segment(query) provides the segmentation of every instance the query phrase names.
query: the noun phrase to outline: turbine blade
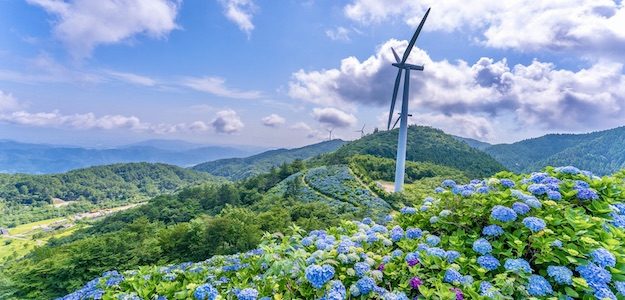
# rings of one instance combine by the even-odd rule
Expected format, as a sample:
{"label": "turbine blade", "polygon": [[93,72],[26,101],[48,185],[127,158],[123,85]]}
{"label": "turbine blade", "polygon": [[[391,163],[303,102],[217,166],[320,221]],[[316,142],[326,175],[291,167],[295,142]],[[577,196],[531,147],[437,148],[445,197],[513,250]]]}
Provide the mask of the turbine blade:
{"label": "turbine blade", "polygon": [[426,20],[431,9],[429,7],[425,14],[418,27],[409,43],[409,44],[404,53],[401,63],[405,63],[422,29]]}
{"label": "turbine blade", "polygon": [[400,115],[395,122],[392,128],[394,129],[399,121],[400,121],[401,117],[401,115]]}
{"label": "turbine blade", "polygon": [[390,109],[388,122],[387,126],[387,130],[391,128],[390,127],[392,121],[393,113],[397,97],[399,85],[401,79],[402,69],[398,69],[398,73],[395,82],[394,87],[391,104]]}
{"label": "turbine blade", "polygon": [[400,63],[400,59],[398,55],[392,46],[391,49],[395,58],[397,63]]}

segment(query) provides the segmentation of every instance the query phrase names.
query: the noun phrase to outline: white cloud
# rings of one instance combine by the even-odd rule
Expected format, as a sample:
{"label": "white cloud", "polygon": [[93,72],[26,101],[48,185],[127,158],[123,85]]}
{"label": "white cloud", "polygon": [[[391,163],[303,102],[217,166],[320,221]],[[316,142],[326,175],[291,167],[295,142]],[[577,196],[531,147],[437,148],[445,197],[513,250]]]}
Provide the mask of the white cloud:
{"label": "white cloud", "polygon": [[21,106],[20,105],[17,101],[11,94],[3,92],[4,91],[0,90],[0,112],[7,111],[12,111],[17,109]]}
{"label": "white cloud", "polygon": [[158,83],[155,79],[145,76],[131,73],[114,71],[105,71],[105,73],[119,80],[133,84],[145,86],[154,86]]}
{"label": "white cloud", "polygon": [[414,123],[422,125],[426,125],[441,129],[448,133],[464,137],[468,137],[483,140],[489,140],[495,133],[494,126],[488,118],[474,115],[447,115],[435,113],[426,113],[413,116]]}
{"label": "white cloud", "polygon": [[[461,60],[454,62],[432,60],[424,50],[414,48],[409,61],[419,64],[425,64],[425,72],[413,72],[411,80],[411,113],[439,115],[466,123],[482,124],[480,129],[473,130],[473,137],[492,133],[480,118],[490,121],[494,117],[511,116],[510,122],[522,126],[554,130],[592,130],[622,125],[625,121],[625,77],[622,63],[600,61],[588,68],[577,71],[558,69],[553,64],[537,61],[527,65],[510,66],[505,59],[497,61],[491,58],[481,58],[473,65]],[[353,57],[342,60],[339,68],[319,71],[299,71],[294,74],[289,93],[292,97],[318,104],[339,107],[353,107],[357,104],[389,106],[396,69],[391,66],[393,60],[390,47],[402,51],[407,45],[406,41],[390,40],[380,47],[375,55],[362,62]],[[430,116],[431,120],[440,120]],[[471,120],[468,115],[475,116]]]}
{"label": "white cloud", "polygon": [[235,111],[228,109],[229,110],[224,110],[217,112],[217,116],[211,123],[211,125],[216,132],[221,133],[230,134],[235,133],[239,131],[244,127],[244,123],[243,123],[238,115]]}
{"label": "white cloud", "polygon": [[263,118],[262,117],[262,122],[264,126],[273,127],[277,127],[284,124],[286,121],[284,118],[276,114],[270,114],[270,115]]}
{"label": "white cloud", "polygon": [[321,131],[317,129],[312,128],[311,126],[304,122],[298,122],[296,123],[290,127],[291,129],[305,132],[306,137],[310,139],[326,139],[328,136],[328,134]]}
{"label": "white cloud", "polygon": [[234,89],[229,88],[225,86],[225,79],[217,77],[211,77],[208,76],[204,77],[188,77],[183,79],[181,85],[194,89],[198,91],[205,92],[215,95],[223,97],[241,99],[256,99],[261,97],[262,93],[258,91],[241,91]]}
{"label": "white cloud", "polygon": [[350,30],[344,27],[340,26],[333,29],[329,29],[325,32],[328,37],[332,40],[339,41],[350,41],[350,36],[349,38]]}
{"label": "white cloud", "polygon": [[328,107],[326,108],[314,108],[312,115],[318,122],[326,124],[332,127],[336,127],[341,128],[352,126],[358,121],[355,116],[335,108]]}
{"label": "white cloud", "polygon": [[412,26],[417,26],[428,7],[433,7],[424,30],[455,31],[469,31],[476,34],[475,38],[488,46],[498,48],[511,48],[523,51],[537,51],[545,49],[556,50],[576,50],[587,54],[599,52],[603,54],[622,56],[625,43],[625,6],[618,0],[530,1],[532,0],[502,1],[495,2],[484,0],[467,2],[460,0],[437,1],[433,0],[416,1],[406,0],[354,0],[343,8],[346,16],[361,23],[381,22],[390,19],[400,18]]}
{"label": "white cloud", "polygon": [[78,58],[88,57],[96,46],[103,44],[113,44],[128,40],[136,35],[141,34],[156,38],[163,38],[170,32],[178,27],[175,21],[181,2],[177,0],[153,0],[149,1],[135,0],[102,1],[82,0],[65,1],[61,0],[27,0],[29,4],[38,5],[57,18],[53,23],[54,35],[66,45],[74,56]]}
{"label": "white cloud", "polygon": [[240,30],[244,31],[249,36],[254,28],[254,25],[252,21],[254,13],[258,10],[253,0],[219,0],[224,9],[224,14],[229,20],[233,22],[238,26]]}

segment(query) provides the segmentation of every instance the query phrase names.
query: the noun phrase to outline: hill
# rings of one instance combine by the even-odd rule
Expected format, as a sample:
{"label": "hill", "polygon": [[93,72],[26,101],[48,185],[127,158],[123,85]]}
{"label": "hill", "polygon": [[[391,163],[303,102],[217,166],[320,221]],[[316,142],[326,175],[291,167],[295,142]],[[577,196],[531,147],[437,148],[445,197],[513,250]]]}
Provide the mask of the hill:
{"label": "hill", "polygon": [[462,137],[458,136],[454,136],[455,139],[462,141],[466,143],[473,148],[477,149],[482,151],[492,146],[492,144],[474,139],[470,138]]}
{"label": "hill", "polygon": [[256,155],[244,158],[237,158],[223,159],[204,163],[194,166],[192,169],[197,171],[206,172],[216,176],[226,177],[231,180],[239,180],[263,173],[267,172],[272,168],[285,163],[289,163],[297,159],[303,160],[325,153],[334,151],[346,142],[335,138],[335,140],[327,141],[299,148],[291,149],[280,149],[267,151]]}
{"label": "hill", "polygon": [[585,134],[551,134],[510,144],[494,145],[484,150],[512,171],[529,172],[539,170],[549,165],[574,165],[584,169],[591,170],[602,175],[613,173],[625,167],[625,126],[613,129]]}
{"label": "hill", "polygon": [[187,167],[209,160],[234,157],[240,157],[252,154],[252,151],[230,147],[212,146],[202,146],[188,143],[172,141],[148,141],[136,144],[107,149],[94,149],[77,147],[22,143],[3,139],[0,143],[0,173],[20,173],[41,174],[60,173],[75,169],[99,165],[104,165],[116,163],[143,162],[164,163]]}
{"label": "hill", "polygon": [[[217,180],[212,175],[165,164],[135,163],[127,163],[93,167],[75,170],[62,174],[40,175],[14,174],[0,174],[0,207],[4,211],[0,217],[0,225],[17,224],[61,214],[62,208],[71,208],[70,203],[75,202],[82,204],[105,205],[109,202],[116,202],[120,204],[125,202],[143,200],[165,193],[170,193],[182,187],[203,182]],[[92,206],[85,206],[83,210],[92,208]]]}
{"label": "hill", "polygon": [[[504,170],[503,166],[487,154],[471,147],[467,144],[440,130],[424,126],[410,126],[408,131],[407,160],[411,161],[430,162],[439,165],[451,167],[463,171],[468,177],[485,177]],[[396,152],[398,129],[388,131],[382,131],[375,134],[368,135],[358,140],[346,144],[333,153],[323,157],[323,162],[331,164],[345,162],[352,156],[356,154],[365,154],[387,158],[395,158]]]}
{"label": "hill", "polygon": [[265,235],[259,248],[232,255],[218,256],[199,262],[146,267],[127,271],[108,271],[62,299],[86,299],[95,295],[108,299],[154,299],[158,298],[175,299],[269,299],[273,297],[280,299],[620,299],[625,296],[625,250],[622,246],[625,241],[625,204],[616,196],[625,192],[622,173],[603,178],[591,177],[575,168],[549,169],[544,173],[520,175],[505,172],[486,180],[460,185],[452,181],[444,181],[429,198],[424,199],[414,207],[404,207],[378,224],[367,217],[361,221],[346,221],[327,230],[304,231],[293,226],[287,234]]}

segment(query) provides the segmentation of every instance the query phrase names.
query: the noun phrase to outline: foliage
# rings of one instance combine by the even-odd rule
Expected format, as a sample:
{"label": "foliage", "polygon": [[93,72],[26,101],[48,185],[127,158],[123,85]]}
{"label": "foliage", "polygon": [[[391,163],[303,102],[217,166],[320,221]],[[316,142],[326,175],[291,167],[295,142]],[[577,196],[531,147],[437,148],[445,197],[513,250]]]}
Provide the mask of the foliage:
{"label": "foliage", "polygon": [[305,160],[323,153],[331,152],[335,150],[346,142],[336,139],[337,140],[327,141],[294,149],[278,149],[265,152],[245,158],[239,158],[223,159],[200,164],[193,167],[194,170],[205,172],[218,176],[226,177],[231,180],[237,180],[246,179],[267,172],[271,169],[280,165],[289,163],[295,160]]}
{"label": "foliage", "polygon": [[222,296],[229,299],[243,291],[263,297],[271,296],[275,299],[345,299],[349,294],[351,299],[405,299],[416,297],[427,299],[481,299],[574,298],[583,299],[624,297],[625,265],[624,197],[625,187],[622,179],[615,177],[599,178],[573,168],[559,169],[548,168],[545,173],[537,173],[526,176],[500,172],[495,178],[474,181],[464,186],[450,180],[444,181],[432,197],[424,199],[418,208],[405,207],[383,226],[365,218],[362,222],[345,222],[326,231],[313,231],[307,234],[297,227],[292,228],[290,236],[276,235],[266,236],[261,246],[256,250],[228,256],[215,256],[205,261],[160,267],[145,267],[122,273],[106,273],[67,298],[97,294],[108,300],[133,295],[146,299],[161,296],[174,299]]}

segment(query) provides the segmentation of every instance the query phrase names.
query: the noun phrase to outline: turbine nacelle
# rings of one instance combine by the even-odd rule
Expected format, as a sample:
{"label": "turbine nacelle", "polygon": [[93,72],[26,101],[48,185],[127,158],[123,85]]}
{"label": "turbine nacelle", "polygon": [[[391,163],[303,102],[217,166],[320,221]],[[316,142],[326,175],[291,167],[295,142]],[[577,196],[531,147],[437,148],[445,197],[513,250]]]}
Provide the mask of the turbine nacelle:
{"label": "turbine nacelle", "polygon": [[392,65],[398,68],[406,70],[413,70],[422,71],[424,70],[424,66],[422,65],[419,66],[419,65],[408,64],[404,63],[405,64],[398,63],[392,63]]}

